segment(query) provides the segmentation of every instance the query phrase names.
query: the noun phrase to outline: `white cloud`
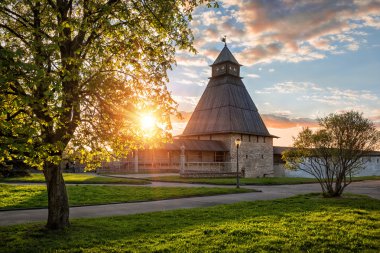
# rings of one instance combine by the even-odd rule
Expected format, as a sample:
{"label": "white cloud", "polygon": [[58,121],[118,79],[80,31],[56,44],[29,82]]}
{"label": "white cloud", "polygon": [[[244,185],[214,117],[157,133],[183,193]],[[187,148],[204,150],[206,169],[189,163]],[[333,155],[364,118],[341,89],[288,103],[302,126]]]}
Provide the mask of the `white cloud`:
{"label": "white cloud", "polygon": [[173,83],[185,85],[193,85],[194,83],[193,81],[185,79],[179,79],[181,80],[177,80],[173,81]]}
{"label": "white cloud", "polygon": [[359,44],[357,43],[352,43],[348,45],[347,44],[347,49],[348,49],[352,51],[357,51],[359,48]]}
{"label": "white cloud", "polygon": [[316,92],[308,92],[311,93],[302,96],[298,98],[298,100],[305,101],[312,101],[320,103],[327,105],[332,105],[337,106],[340,108],[346,108],[347,110],[351,109],[355,109],[359,110],[363,101],[377,101],[379,98],[374,94],[369,91],[365,90],[361,90],[341,89],[337,88],[327,87],[326,89],[322,89]]}
{"label": "white cloud", "polygon": [[325,58],[327,53],[339,54],[358,50],[364,41],[361,37],[369,35],[361,29],[368,27],[380,29],[380,1],[348,1],[344,0],[334,1],[329,0],[307,1],[292,0],[268,1],[236,0],[223,0],[221,6],[217,11],[208,9],[202,13],[194,16],[193,26],[196,30],[195,37],[196,46],[199,51],[211,58],[216,56],[215,49],[212,45],[219,41],[223,35],[227,35],[230,45],[240,45],[239,49],[235,51],[244,65],[251,65],[257,63],[268,63],[273,61],[290,62],[308,61]]}
{"label": "white cloud", "polygon": [[176,57],[177,65],[182,66],[189,66],[202,67],[207,66],[207,62],[204,57],[194,57],[186,55],[177,55]]}
{"label": "white cloud", "polygon": [[192,72],[186,72],[182,73],[182,74],[190,78],[196,79],[199,78],[199,74]]}
{"label": "white cloud", "polygon": [[318,87],[314,84],[309,82],[296,82],[288,81],[290,82],[286,82],[278,83],[276,84],[272,87],[265,88],[261,90],[257,90],[256,93],[280,93],[284,94],[297,93],[304,91],[311,90],[318,91],[322,89]]}
{"label": "white cloud", "polygon": [[178,103],[184,105],[189,105],[193,106],[197,105],[198,101],[199,101],[200,97],[194,96],[173,96],[173,99]]}
{"label": "white cloud", "polygon": [[277,110],[272,114],[280,116],[288,116],[292,115],[292,112],[288,110]]}
{"label": "white cloud", "polygon": [[[379,101],[378,95],[368,90],[359,90],[345,89],[334,87],[321,87],[316,84],[308,82],[294,82],[290,81],[275,84],[274,86],[255,91],[259,94],[293,94],[294,99],[309,104],[318,103],[312,107],[330,106],[334,106],[334,108],[348,110],[355,110],[364,111],[369,109],[367,108],[362,108],[363,104],[374,103]],[[288,111],[287,108],[281,111]]]}
{"label": "white cloud", "polygon": [[256,74],[247,74],[246,77],[251,78],[260,78],[260,76]]}

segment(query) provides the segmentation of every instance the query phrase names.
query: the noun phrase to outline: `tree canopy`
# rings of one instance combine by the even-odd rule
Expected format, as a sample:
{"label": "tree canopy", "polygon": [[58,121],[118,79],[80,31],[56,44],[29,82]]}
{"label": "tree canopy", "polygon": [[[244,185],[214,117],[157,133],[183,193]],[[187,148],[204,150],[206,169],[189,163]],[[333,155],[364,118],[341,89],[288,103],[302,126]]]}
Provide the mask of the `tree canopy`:
{"label": "tree canopy", "polygon": [[[155,137],[160,140],[170,137],[170,114],[177,114],[176,105],[166,87],[167,72],[175,61],[175,49],[195,51],[192,45],[193,38],[189,24],[192,12],[197,5],[206,2],[211,6],[210,1],[196,0],[182,1],[166,0],[20,0],[2,0],[0,5],[0,163],[17,158],[44,171],[49,192],[49,219],[51,210],[60,208],[58,204],[53,208],[50,198],[58,198],[66,194],[54,188],[64,181],[57,165],[61,160],[63,153],[79,154],[91,162],[95,156],[105,158],[122,155],[141,144],[142,135],[136,124],[139,113],[149,111],[155,115],[161,123]],[[56,222],[48,222],[48,227],[61,226]]]}
{"label": "tree canopy", "polygon": [[378,148],[379,148],[380,134],[373,122],[365,118],[358,112],[350,111],[339,114],[330,114],[329,116],[319,119],[319,129],[313,132],[311,129],[307,128],[300,132],[294,141],[294,148],[288,150],[283,153],[283,160],[285,160],[287,168],[291,169],[300,170],[310,174],[316,178],[321,185],[324,195],[330,197],[340,196],[344,190],[351,182],[352,177],[360,171],[364,166],[366,161],[362,158]]}

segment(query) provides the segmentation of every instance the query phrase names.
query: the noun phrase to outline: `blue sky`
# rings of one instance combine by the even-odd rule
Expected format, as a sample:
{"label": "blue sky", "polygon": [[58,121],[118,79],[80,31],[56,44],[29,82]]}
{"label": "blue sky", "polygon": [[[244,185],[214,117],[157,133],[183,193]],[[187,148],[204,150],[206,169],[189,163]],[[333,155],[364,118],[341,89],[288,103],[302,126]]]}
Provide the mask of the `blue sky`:
{"label": "blue sky", "polygon": [[[220,40],[226,34],[228,47],[242,65],[241,75],[248,90],[271,133],[282,138],[275,141],[275,145],[291,145],[292,137],[305,126],[315,127],[315,119],[332,113],[350,110],[356,110],[362,112],[380,127],[380,0],[374,1],[356,1],[307,0],[251,1],[225,0],[220,2],[220,8],[215,9],[202,7],[195,11],[191,25],[195,36],[194,44],[199,54],[194,55],[181,51],[177,53],[177,64],[169,75],[170,80],[169,87],[175,100],[179,103],[179,110],[184,112],[185,119],[191,113],[203,92],[206,86],[211,73],[210,66],[224,45]],[[175,135],[181,133],[187,121],[173,123]]]}

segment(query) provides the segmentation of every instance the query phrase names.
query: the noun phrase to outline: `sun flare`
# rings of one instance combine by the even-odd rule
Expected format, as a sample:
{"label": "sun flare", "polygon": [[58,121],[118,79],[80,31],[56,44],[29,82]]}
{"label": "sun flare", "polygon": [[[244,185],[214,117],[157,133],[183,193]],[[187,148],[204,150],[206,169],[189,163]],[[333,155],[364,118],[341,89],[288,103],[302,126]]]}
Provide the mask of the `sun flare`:
{"label": "sun flare", "polygon": [[157,121],[155,117],[149,114],[145,114],[147,115],[142,115],[140,119],[140,124],[142,129],[145,130],[151,130],[155,128]]}

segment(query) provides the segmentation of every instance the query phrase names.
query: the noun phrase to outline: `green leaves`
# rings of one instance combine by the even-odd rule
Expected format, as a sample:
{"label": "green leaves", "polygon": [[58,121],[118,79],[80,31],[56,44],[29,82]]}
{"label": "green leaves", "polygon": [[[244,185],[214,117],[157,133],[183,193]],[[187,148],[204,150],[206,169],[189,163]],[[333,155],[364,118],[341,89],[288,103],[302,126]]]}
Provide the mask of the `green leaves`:
{"label": "green leaves", "polygon": [[193,38],[189,25],[192,10],[198,5],[205,3],[210,4],[214,1],[176,1],[172,0],[138,1],[46,1],[17,1],[5,0],[0,3],[0,39],[2,43],[0,47],[0,89],[5,92],[0,93],[0,159],[6,160],[16,157],[41,168],[48,163],[58,163],[63,153],[79,157],[82,162],[97,161],[125,156],[132,148],[141,147],[142,136],[136,127],[137,116],[141,110],[152,110],[158,117],[163,127],[158,131],[154,142],[166,141],[170,136],[170,114],[176,114],[177,105],[166,88],[167,71],[175,61],[175,52],[177,48],[193,51],[192,42]]}

